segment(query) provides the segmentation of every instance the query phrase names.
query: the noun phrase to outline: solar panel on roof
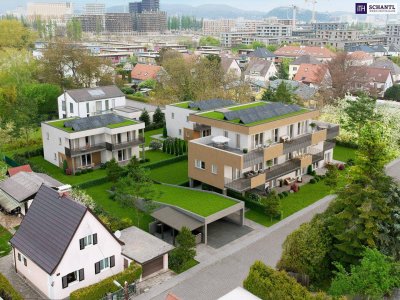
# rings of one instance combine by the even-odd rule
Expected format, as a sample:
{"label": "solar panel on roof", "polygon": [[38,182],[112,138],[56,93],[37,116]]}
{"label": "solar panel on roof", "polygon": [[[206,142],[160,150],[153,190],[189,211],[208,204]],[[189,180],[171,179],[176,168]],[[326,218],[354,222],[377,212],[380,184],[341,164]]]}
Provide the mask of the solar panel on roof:
{"label": "solar panel on roof", "polygon": [[231,100],[217,99],[212,99],[208,100],[205,100],[193,102],[189,103],[189,108],[197,108],[202,111],[212,110],[215,109],[233,105],[236,104],[235,102]]}
{"label": "solar panel on roof", "polygon": [[82,131],[87,130],[104,127],[114,124],[117,124],[125,121],[126,119],[120,116],[112,114],[106,114],[104,115],[96,116],[78,119],[73,120],[65,122],[64,125],[65,127],[69,127],[73,129],[75,131]]}
{"label": "solar panel on roof", "polygon": [[95,97],[99,96],[103,96],[105,95],[104,91],[100,89],[95,89],[97,90],[89,90],[88,92],[91,96]]}

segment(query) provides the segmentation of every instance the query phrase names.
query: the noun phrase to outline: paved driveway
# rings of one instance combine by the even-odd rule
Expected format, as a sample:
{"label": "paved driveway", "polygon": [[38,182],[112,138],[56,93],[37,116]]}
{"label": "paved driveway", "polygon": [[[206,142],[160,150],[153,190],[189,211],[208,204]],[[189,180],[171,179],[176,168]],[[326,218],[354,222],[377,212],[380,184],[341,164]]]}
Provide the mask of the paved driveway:
{"label": "paved driveway", "polygon": [[138,300],[156,299],[159,300],[164,300],[168,292],[172,292],[183,300],[211,300],[216,299],[227,293],[237,287],[242,285],[243,280],[247,276],[250,266],[257,260],[261,260],[267,264],[274,267],[281,256],[282,250],[282,244],[288,235],[296,229],[303,223],[311,220],[315,214],[323,212],[334,198],[334,196],[328,196],[323,199],[289,217],[269,228],[266,228],[254,235],[249,235],[242,238],[240,243],[236,243],[233,246],[229,245],[222,247],[213,255],[197,266],[158,286],[153,287],[150,291],[134,298]]}
{"label": "paved driveway", "polygon": [[0,271],[10,282],[19,293],[27,300],[32,300],[43,299],[45,298],[40,297],[38,293],[34,290],[26,283],[22,279],[19,275],[16,274],[13,265],[12,258],[12,254],[7,255],[7,256],[0,258]]}

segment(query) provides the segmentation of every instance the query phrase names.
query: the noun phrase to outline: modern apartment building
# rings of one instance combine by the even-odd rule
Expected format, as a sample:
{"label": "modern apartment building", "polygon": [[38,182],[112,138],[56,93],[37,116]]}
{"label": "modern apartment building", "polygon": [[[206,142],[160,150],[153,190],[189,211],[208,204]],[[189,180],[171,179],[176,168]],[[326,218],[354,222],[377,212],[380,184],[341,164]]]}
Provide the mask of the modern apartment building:
{"label": "modern apartment building", "polygon": [[322,167],[327,163],[332,161],[334,143],[328,141],[333,139],[339,134],[339,126],[315,121],[319,115],[319,111],[306,109],[298,106],[279,103],[254,102],[249,104],[239,105],[189,115],[188,121],[200,126],[210,128],[211,135],[189,141],[188,172],[192,186],[195,182],[205,183],[221,190],[225,193],[228,189],[242,193],[255,188],[261,189],[270,188],[294,182],[307,172],[309,165],[314,169]]}
{"label": "modern apartment building", "polygon": [[52,20],[58,22],[65,22],[73,13],[73,7],[71,2],[61,2],[57,3],[43,2],[31,2],[27,4],[27,20],[32,21],[39,17],[43,20]]}
{"label": "modern apartment building", "polygon": [[132,15],[129,13],[108,13],[106,14],[105,15],[105,31],[108,33],[132,33],[134,28],[134,25]]}
{"label": "modern apartment building", "polygon": [[190,101],[167,105],[165,111],[165,116],[167,131],[169,137],[178,138],[186,140],[190,140],[211,135],[211,127],[207,126],[203,126],[190,121],[189,120],[190,115],[195,114],[199,112],[231,106],[236,104],[233,100],[211,99],[209,100],[198,101],[194,102]]}
{"label": "modern apartment building", "polygon": [[106,12],[106,7],[104,3],[86,3],[84,7],[84,14],[89,15],[98,15],[105,14]]}
{"label": "modern apartment building", "polygon": [[144,123],[125,118],[114,114],[105,114],[103,115],[81,118],[75,118],[50,121],[42,123],[42,133],[44,156],[46,160],[59,167],[63,167],[64,160],[66,161],[69,169],[74,173],[79,170],[99,167],[100,165],[109,161],[113,158],[120,163],[124,163],[130,160],[134,156],[139,157],[140,147],[144,142]]}
{"label": "modern apartment building", "polygon": [[312,28],[314,31],[321,30],[345,30],[348,28],[348,24],[347,23],[337,22],[317,22],[319,23],[315,23],[311,24]]}
{"label": "modern apartment building", "polygon": [[167,29],[167,16],[166,12],[160,11],[144,11],[141,13],[133,14],[133,19],[134,31],[141,32],[165,32]]}
{"label": "modern apartment building", "polygon": [[344,41],[359,40],[360,38],[361,32],[358,30],[316,30],[315,33],[315,38],[318,39],[334,41]]}
{"label": "modern apartment building", "polygon": [[207,36],[219,36],[221,33],[226,32],[230,32],[236,25],[237,21],[233,19],[221,19],[217,20],[204,20],[203,23],[203,34]]}
{"label": "modern apartment building", "polygon": [[276,37],[291,36],[292,34],[292,26],[290,25],[276,24],[260,24],[256,26],[256,32],[257,36],[262,38],[265,37]]}
{"label": "modern apartment building", "polygon": [[143,0],[140,2],[135,2],[129,3],[129,12],[132,13],[141,13],[145,11],[159,11],[160,9],[160,5],[159,0]]}
{"label": "modern apartment building", "polygon": [[400,46],[400,24],[388,24],[386,27],[386,44],[389,45],[393,44],[399,46]]}

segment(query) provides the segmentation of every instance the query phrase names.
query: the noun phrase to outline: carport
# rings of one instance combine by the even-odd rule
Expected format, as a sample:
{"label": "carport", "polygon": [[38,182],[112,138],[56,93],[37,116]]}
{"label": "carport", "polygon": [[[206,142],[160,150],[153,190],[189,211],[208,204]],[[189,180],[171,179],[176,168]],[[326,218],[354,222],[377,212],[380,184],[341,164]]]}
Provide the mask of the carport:
{"label": "carport", "polygon": [[[240,201],[236,200],[237,203],[227,208],[221,210],[209,216],[202,216],[175,206],[162,204],[162,207],[152,213],[151,216],[158,221],[155,223],[161,223],[161,236],[164,240],[164,225],[165,225],[173,229],[173,243],[175,240],[175,231],[181,231],[182,227],[186,227],[192,231],[197,230],[202,232],[202,242],[207,245],[208,237],[208,225],[222,219],[227,220],[232,223],[238,224],[239,226],[243,226],[244,222],[244,203]],[[149,232],[153,234],[157,230],[154,228],[158,225],[154,224],[150,224]]]}

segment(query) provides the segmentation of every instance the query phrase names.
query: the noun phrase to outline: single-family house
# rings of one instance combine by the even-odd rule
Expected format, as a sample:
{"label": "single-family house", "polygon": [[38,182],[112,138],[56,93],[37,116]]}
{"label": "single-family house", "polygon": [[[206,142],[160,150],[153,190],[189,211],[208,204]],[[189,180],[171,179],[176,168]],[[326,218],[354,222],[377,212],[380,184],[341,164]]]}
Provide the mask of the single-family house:
{"label": "single-family house", "polygon": [[322,86],[327,86],[331,85],[331,77],[327,66],[323,64],[319,65],[309,64],[301,64],[294,78],[295,81],[299,81],[312,87],[318,88]]}
{"label": "single-family house", "polygon": [[32,203],[32,202],[41,186],[45,184],[50,187],[57,189],[63,186],[63,184],[49,176],[42,173],[38,173],[21,171],[6,179],[0,183],[0,206],[2,210],[10,214],[20,214],[25,215]]}
{"label": "single-family house", "polygon": [[109,161],[114,158],[118,162],[122,164],[128,161],[134,156],[139,157],[140,147],[144,142],[144,130],[145,124],[142,122],[131,120],[115,114],[106,114],[102,115],[83,118],[74,118],[43,122],[41,126],[44,154],[44,158],[51,163],[61,168],[66,160],[68,170],[74,173],[79,170],[96,168]]}
{"label": "single-family house", "polygon": [[349,56],[350,64],[353,66],[367,66],[371,65],[374,61],[374,56],[369,53],[362,51],[356,51],[349,54]]}
{"label": "single-family house", "polygon": [[390,70],[391,74],[393,78],[393,82],[395,83],[399,83],[400,81],[400,66],[399,66],[391,60],[387,58],[379,58],[375,60],[375,62],[370,66],[373,67],[378,68],[382,68]]}
{"label": "single-family house", "polygon": [[289,64],[289,79],[293,79],[297,72],[301,64],[309,64],[318,65],[322,63],[311,55],[304,55],[302,56],[301,56],[296,59]]}
{"label": "single-family house", "polygon": [[352,67],[352,71],[355,75],[352,77],[355,78],[353,90],[355,91],[362,90],[366,90],[373,94],[378,95],[376,96],[382,97],[387,89],[393,86],[393,79],[390,70],[385,68],[369,67]]}
{"label": "single-family house", "polygon": [[242,74],[242,71],[236,59],[235,58],[231,58],[226,56],[222,56],[221,59],[221,67],[225,76],[232,76],[238,79],[240,79]]}
{"label": "single-family house", "polygon": [[136,64],[131,73],[131,77],[133,82],[138,83],[151,79],[157,80],[159,76],[163,69],[161,66],[154,65],[140,64]]}
{"label": "single-family house", "polygon": [[273,53],[279,58],[290,58],[295,59],[301,56],[305,55],[309,55],[313,57],[322,62],[330,61],[336,55],[331,51],[325,47],[309,46],[302,46],[304,45],[298,46],[285,45],[277,50]]}
{"label": "single-family house", "polygon": [[258,48],[248,54],[248,57],[253,58],[258,58],[260,59],[274,61],[276,56],[274,53],[265,48]]}
{"label": "single-family house", "polygon": [[277,69],[273,61],[258,59],[251,59],[244,73],[244,80],[250,84],[254,93],[260,93],[260,86],[259,82],[264,83],[269,82],[270,78],[276,76],[277,72]]}
{"label": "single-family house", "polygon": [[64,93],[58,97],[58,105],[59,117],[60,119],[65,118],[78,117],[82,118],[111,112],[116,106],[124,106],[126,102],[125,96],[117,86],[111,85],[112,86],[107,86],[92,88],[87,88],[68,90],[64,91]]}
{"label": "single-family house", "polygon": [[10,241],[13,251],[13,259],[16,272],[27,281],[46,298],[53,299],[63,299],[69,297],[70,293],[76,290],[96,283],[120,272],[125,268],[124,259],[121,254],[123,242],[116,238],[88,208],[76,202],[67,196],[56,191],[46,185],[42,185],[39,190],[28,212],[17,231]]}

